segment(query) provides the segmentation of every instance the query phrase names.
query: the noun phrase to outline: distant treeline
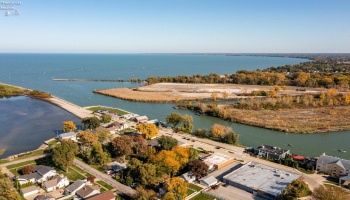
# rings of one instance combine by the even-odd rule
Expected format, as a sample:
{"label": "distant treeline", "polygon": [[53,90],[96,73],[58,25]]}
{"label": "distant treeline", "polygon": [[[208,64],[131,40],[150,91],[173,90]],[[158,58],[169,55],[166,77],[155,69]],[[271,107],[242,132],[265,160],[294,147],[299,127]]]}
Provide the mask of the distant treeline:
{"label": "distant treeline", "polygon": [[238,71],[234,74],[217,75],[215,72],[208,75],[203,75],[199,74],[190,76],[160,77],[161,76],[155,77],[151,76],[146,80],[148,84],[151,84],[163,82],[184,83],[217,83],[224,84],[231,83],[236,84],[259,85],[279,85],[307,87],[319,87],[332,88],[345,89],[349,88],[350,80],[350,63],[321,59],[316,59],[318,60],[292,65],[288,65],[277,67],[272,67],[262,70],[253,70],[255,71],[242,70]]}
{"label": "distant treeline", "polygon": [[35,98],[43,99],[52,97],[51,94],[49,94],[45,92],[35,90],[31,91],[30,90],[22,89],[16,87],[5,85],[0,84],[0,98],[6,97],[8,98],[13,96],[17,96],[26,95]]}

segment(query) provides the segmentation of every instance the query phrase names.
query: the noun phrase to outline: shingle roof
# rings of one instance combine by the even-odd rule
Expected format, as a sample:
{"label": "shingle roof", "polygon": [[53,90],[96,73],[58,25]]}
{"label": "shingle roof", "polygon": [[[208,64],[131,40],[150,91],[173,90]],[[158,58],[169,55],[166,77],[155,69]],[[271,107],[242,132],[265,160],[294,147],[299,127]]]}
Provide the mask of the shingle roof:
{"label": "shingle roof", "polygon": [[98,195],[97,195],[86,199],[89,200],[107,200],[114,199],[115,197],[115,196],[112,191],[107,191],[105,192],[104,192]]}
{"label": "shingle roof", "polygon": [[62,179],[62,177],[58,176],[55,177],[48,181],[44,182],[44,184],[46,187],[47,188],[53,187],[57,185]]}
{"label": "shingle roof", "polygon": [[33,186],[26,187],[21,189],[21,190],[23,194],[31,192],[39,189],[39,187],[35,185],[31,185]]}
{"label": "shingle roof", "polygon": [[81,180],[76,180],[76,181],[64,189],[67,190],[65,191],[72,192],[76,190],[83,185],[85,185],[85,182]]}
{"label": "shingle roof", "polygon": [[343,168],[347,170],[350,170],[350,161],[348,160],[341,159],[337,157],[329,156],[324,154],[320,156],[317,162],[319,162],[325,164],[331,164],[333,163],[338,165]]}
{"label": "shingle roof", "polygon": [[40,175],[44,175],[52,170],[56,170],[54,168],[42,165],[38,165],[34,170],[34,171],[39,173]]}
{"label": "shingle roof", "polygon": [[77,191],[76,194],[83,198],[84,198],[88,196],[95,190],[92,186],[86,185],[85,186]]}
{"label": "shingle roof", "polygon": [[18,176],[18,179],[24,179],[28,180],[33,179],[33,178],[37,180],[42,178],[43,176],[36,172],[26,175]]}
{"label": "shingle roof", "polygon": [[43,195],[39,195],[34,198],[34,200],[54,200],[54,196],[53,198],[50,194],[41,194]]}
{"label": "shingle roof", "polygon": [[274,147],[269,145],[262,144],[264,145],[258,146],[260,147],[254,148],[260,151],[262,151],[274,154],[280,155],[290,150],[283,149],[278,147]]}

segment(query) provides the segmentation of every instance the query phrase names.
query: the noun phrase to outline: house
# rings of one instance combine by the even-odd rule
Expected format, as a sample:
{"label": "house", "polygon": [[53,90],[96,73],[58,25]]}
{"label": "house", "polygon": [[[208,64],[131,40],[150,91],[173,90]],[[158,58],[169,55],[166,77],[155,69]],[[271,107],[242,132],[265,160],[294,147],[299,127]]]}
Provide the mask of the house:
{"label": "house", "polygon": [[196,180],[196,178],[193,174],[192,176],[192,172],[187,172],[183,174],[182,173],[181,178],[190,183]]}
{"label": "house", "polygon": [[234,162],[234,158],[232,157],[228,157],[225,155],[217,153],[213,154],[204,158],[203,161],[209,168],[209,170],[214,168],[215,169],[219,169],[230,164]]}
{"label": "house", "polygon": [[272,158],[277,160],[284,159],[288,153],[289,155],[290,153],[290,151],[285,149],[281,149],[281,148],[268,145],[262,145],[254,149],[254,154],[257,155],[261,156],[265,158]]}
{"label": "house", "polygon": [[322,154],[317,161],[316,169],[318,172],[322,172],[327,174],[333,177],[337,177],[337,178],[341,176],[345,176],[349,175],[350,167],[350,161],[338,158],[339,157],[327,156],[326,154]]}
{"label": "house", "polygon": [[122,115],[122,116],[124,119],[128,119],[128,120],[135,117],[140,116],[138,115],[133,113],[129,113],[129,114]]}
{"label": "house", "polygon": [[36,194],[38,193],[40,188],[38,186],[32,185],[33,186],[26,187],[21,189],[20,192],[23,196],[24,197],[25,197]]}
{"label": "house", "polygon": [[160,149],[161,147],[161,145],[159,143],[157,138],[153,138],[155,139],[151,139],[147,141],[147,145],[150,147],[155,147],[153,148]]}
{"label": "house", "polygon": [[49,194],[41,194],[43,195],[39,195],[34,198],[34,200],[55,200],[55,198]]}
{"label": "house", "polygon": [[58,136],[58,139],[61,140],[66,139],[70,139],[74,141],[77,141],[77,133],[75,132],[66,132],[68,133],[63,133]]}
{"label": "house", "polygon": [[146,116],[139,116],[134,118],[134,122],[138,122],[137,123],[144,121],[148,121],[148,117]]}
{"label": "house", "polygon": [[44,182],[43,184],[44,190],[45,188],[46,192],[50,192],[57,189],[62,188],[69,185],[69,180],[65,177],[63,175],[59,175],[54,177],[53,177],[49,180]]}
{"label": "house", "polygon": [[113,129],[115,131],[121,131],[125,129],[129,128],[127,124],[125,123],[121,123],[117,121],[115,121],[113,122],[106,127],[109,129]]}
{"label": "house", "polygon": [[40,165],[35,168],[33,173],[16,177],[16,178],[20,185],[25,184],[31,182],[33,183],[46,181],[47,180],[52,177],[57,175],[57,173],[55,169],[51,167]]}
{"label": "house", "polygon": [[64,189],[64,194],[67,195],[74,195],[75,193],[86,185],[86,182],[82,180],[76,180],[76,181]]}
{"label": "house", "polygon": [[111,168],[109,169],[111,169],[116,172],[117,172],[119,171],[127,168],[127,162],[123,163],[120,163],[116,161],[112,162],[107,164],[105,164]]}
{"label": "house", "polygon": [[210,187],[218,183],[217,179],[215,177],[211,176],[208,176],[204,177],[200,179],[199,180],[201,185],[205,186],[206,187]]}
{"label": "house", "polygon": [[95,188],[95,187],[88,185],[86,185],[83,187],[77,191],[76,190],[76,195],[81,198],[85,199],[89,197],[91,197],[100,193],[99,190],[99,188]]}
{"label": "house", "polygon": [[87,200],[114,200],[115,198],[115,196],[112,191],[106,191],[102,193],[92,197],[87,198]]}

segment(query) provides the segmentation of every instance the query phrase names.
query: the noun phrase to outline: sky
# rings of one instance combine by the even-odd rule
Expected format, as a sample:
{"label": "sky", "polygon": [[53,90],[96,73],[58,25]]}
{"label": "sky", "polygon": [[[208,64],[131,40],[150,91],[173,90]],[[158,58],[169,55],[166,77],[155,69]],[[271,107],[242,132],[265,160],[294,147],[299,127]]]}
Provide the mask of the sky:
{"label": "sky", "polygon": [[[350,0],[220,0],[93,0],[59,0],[55,1],[41,0],[4,1],[0,0],[0,52],[57,53],[350,53]],[[19,2],[21,5],[6,5],[7,2]],[[10,7],[17,10],[3,10]]]}

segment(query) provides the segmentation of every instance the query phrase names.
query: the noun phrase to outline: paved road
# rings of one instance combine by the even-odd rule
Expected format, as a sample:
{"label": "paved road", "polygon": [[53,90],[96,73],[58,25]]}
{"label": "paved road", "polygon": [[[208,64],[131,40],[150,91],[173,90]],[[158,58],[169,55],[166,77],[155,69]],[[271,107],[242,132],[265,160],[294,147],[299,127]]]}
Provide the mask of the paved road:
{"label": "paved road", "polygon": [[9,171],[6,167],[7,166],[15,164],[24,162],[32,160],[34,160],[48,156],[51,156],[51,154],[42,154],[44,155],[40,155],[27,158],[23,159],[20,159],[13,161],[3,164],[1,164],[2,171],[3,173],[7,173],[9,177],[13,177],[14,175],[13,173]]}
{"label": "paved road", "polygon": [[[301,175],[304,179],[304,180],[309,186],[311,190],[318,186],[323,184],[326,179],[319,175],[315,174],[309,175],[310,174],[305,174],[293,168],[278,164],[254,157],[252,157],[247,154],[243,153],[244,148],[218,142],[204,138],[198,138],[192,135],[188,134],[177,134],[172,132],[172,130],[167,129],[163,129],[160,133],[160,135],[167,135],[177,139],[178,140],[186,143],[190,145],[194,145],[194,147],[200,147],[206,150],[210,151],[214,151],[215,153],[219,153],[223,154],[227,156],[233,156],[237,159],[244,160],[245,163],[251,161],[258,162],[274,168]],[[190,140],[182,139],[183,137],[190,138]],[[217,146],[221,147],[221,149],[216,149]],[[196,142],[191,142],[193,138]]]}
{"label": "paved road", "polygon": [[129,196],[132,196],[137,192],[133,189],[132,188],[120,183],[108,175],[97,170],[93,168],[87,164],[79,160],[75,159],[74,160],[74,164],[76,165],[85,171],[95,176],[95,177],[100,179],[112,186],[116,189],[118,194],[125,194]]}

